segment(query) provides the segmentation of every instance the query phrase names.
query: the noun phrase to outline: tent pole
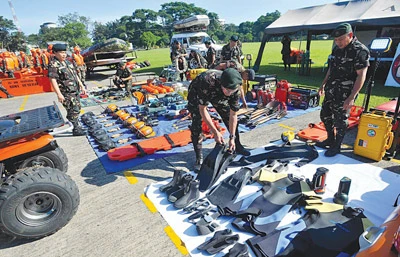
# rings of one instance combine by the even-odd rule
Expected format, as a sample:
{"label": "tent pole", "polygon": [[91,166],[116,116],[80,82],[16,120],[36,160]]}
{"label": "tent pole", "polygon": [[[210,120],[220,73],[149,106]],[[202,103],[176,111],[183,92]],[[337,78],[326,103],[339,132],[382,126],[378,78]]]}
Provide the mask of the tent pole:
{"label": "tent pole", "polygon": [[257,57],[257,58],[253,67],[254,71],[256,71],[256,73],[259,69],[263,53],[266,43],[269,41],[272,36],[264,33],[264,34],[259,50]]}
{"label": "tent pole", "polygon": [[307,40],[306,51],[308,51],[309,53],[310,49],[311,42],[312,36],[312,31],[308,30],[307,36]]}

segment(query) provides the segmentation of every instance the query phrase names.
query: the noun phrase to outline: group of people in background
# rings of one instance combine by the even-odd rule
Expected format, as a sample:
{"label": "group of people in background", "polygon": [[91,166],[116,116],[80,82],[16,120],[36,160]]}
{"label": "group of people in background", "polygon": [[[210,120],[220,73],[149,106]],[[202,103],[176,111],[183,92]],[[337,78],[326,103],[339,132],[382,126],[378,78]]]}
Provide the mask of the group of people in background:
{"label": "group of people in background", "polygon": [[204,43],[207,51],[204,57],[198,51],[192,50],[188,53],[179,40],[172,43],[170,57],[171,61],[176,68],[180,75],[181,82],[183,81],[185,73],[188,69],[192,60],[194,61],[196,68],[206,68],[211,69],[216,67],[219,63],[227,61],[233,60],[242,65],[242,60],[241,58],[243,54],[240,41],[237,35],[232,35],[229,43],[223,46],[220,56],[217,56],[217,52],[212,45],[211,41],[205,41]]}

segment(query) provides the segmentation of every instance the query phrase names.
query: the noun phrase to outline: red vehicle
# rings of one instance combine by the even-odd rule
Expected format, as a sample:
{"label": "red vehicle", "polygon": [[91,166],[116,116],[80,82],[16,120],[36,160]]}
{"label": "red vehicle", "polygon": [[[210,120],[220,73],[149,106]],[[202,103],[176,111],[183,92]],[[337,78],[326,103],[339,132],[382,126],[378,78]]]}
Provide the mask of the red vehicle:
{"label": "red vehicle", "polygon": [[391,214],[383,224],[379,227],[371,227],[366,230],[360,237],[360,251],[354,257],[396,257],[400,256],[400,206],[398,206]]}

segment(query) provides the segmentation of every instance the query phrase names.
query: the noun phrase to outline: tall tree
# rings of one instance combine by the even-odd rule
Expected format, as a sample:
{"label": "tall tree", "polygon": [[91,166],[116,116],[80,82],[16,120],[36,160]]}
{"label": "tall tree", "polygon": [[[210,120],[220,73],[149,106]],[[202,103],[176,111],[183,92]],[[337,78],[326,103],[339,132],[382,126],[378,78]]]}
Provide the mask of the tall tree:
{"label": "tall tree", "polygon": [[261,41],[263,35],[264,29],[281,16],[280,12],[276,10],[276,11],[272,13],[268,13],[259,17],[256,22],[254,22],[252,35],[253,33],[254,40],[259,41]]}
{"label": "tall tree", "polygon": [[69,13],[65,15],[61,16],[58,16],[58,22],[60,26],[64,26],[70,23],[76,23],[78,22],[84,24],[87,30],[89,30],[89,28],[92,22],[91,22],[90,18],[83,16],[81,16],[76,12],[72,13]]}
{"label": "tall tree", "polygon": [[142,45],[146,47],[146,49],[148,49],[152,47],[157,42],[158,38],[152,32],[146,31],[140,37],[140,39],[142,43]]}
{"label": "tall tree", "polygon": [[3,48],[8,48],[8,47],[11,43],[11,31],[16,30],[16,27],[13,21],[5,18],[2,16],[0,16],[0,43],[1,43]]}
{"label": "tall tree", "polygon": [[207,10],[199,7],[197,7],[193,4],[188,4],[184,2],[172,2],[170,3],[163,4],[162,3],[160,12],[161,11],[165,12],[165,16],[164,17],[166,21],[167,24],[172,24],[173,22],[187,18],[193,15],[197,15],[202,14],[207,15]]}

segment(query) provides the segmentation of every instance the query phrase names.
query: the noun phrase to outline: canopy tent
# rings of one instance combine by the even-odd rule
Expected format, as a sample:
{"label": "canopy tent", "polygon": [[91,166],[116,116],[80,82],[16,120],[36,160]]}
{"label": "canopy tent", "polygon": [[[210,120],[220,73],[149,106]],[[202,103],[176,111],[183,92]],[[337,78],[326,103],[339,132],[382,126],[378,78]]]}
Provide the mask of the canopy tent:
{"label": "canopy tent", "polygon": [[298,31],[304,30],[308,33],[306,50],[310,50],[310,43],[312,34],[330,33],[335,27],[341,23],[345,22],[349,23],[358,30],[364,30],[378,27],[389,26],[398,26],[400,23],[400,0],[354,0],[309,7],[293,10],[287,12],[274,22],[265,28],[263,37],[257,58],[255,62],[254,69],[257,71],[261,62],[263,52],[266,44],[272,36],[294,33]]}

